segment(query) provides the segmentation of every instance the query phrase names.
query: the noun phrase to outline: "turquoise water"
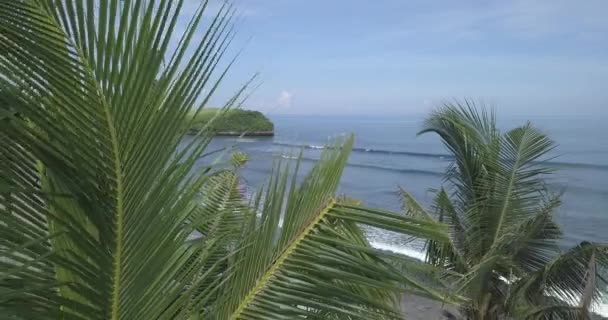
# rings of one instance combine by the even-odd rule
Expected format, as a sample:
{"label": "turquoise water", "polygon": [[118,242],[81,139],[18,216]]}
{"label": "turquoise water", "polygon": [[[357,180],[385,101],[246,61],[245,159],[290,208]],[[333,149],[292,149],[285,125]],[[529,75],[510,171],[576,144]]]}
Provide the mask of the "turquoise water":
{"label": "turquoise water", "polygon": [[[315,117],[276,116],[271,117],[275,124],[275,138],[215,138],[209,150],[235,144],[250,155],[251,159],[243,173],[247,185],[252,193],[268,176],[273,160],[295,154],[304,146],[303,172],[307,171],[322,152],[322,146],[333,137],[353,132],[356,136],[356,143],[343,177],[339,192],[360,199],[370,206],[399,211],[399,201],[395,191],[398,184],[409,191],[421,202],[429,204],[433,197],[428,188],[439,188],[442,183],[442,174],[451,159],[437,136],[430,134],[415,136],[422,124],[423,117],[337,117],[321,116]],[[563,204],[555,215],[564,232],[563,247],[572,246],[583,240],[608,242],[608,159],[608,145],[605,124],[607,119],[597,118],[535,117],[504,118],[500,126],[505,129],[531,121],[554,139],[559,146],[551,155],[550,163],[558,172],[548,181],[555,191],[564,190]],[[385,246],[417,246],[393,235],[383,233],[374,235],[372,241]]]}

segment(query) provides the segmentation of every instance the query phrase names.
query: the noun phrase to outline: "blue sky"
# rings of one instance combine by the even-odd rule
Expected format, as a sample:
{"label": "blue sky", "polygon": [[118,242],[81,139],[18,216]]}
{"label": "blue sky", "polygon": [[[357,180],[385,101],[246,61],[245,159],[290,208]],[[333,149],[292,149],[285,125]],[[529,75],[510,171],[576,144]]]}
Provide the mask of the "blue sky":
{"label": "blue sky", "polygon": [[608,21],[604,18],[608,10],[608,0],[565,1],[444,1],[364,0],[235,0],[242,16],[235,48],[246,47],[217,98],[224,98],[252,74],[259,71],[261,84],[245,106],[270,113],[293,114],[423,114],[446,99],[469,97],[494,106],[502,113],[529,114],[607,114],[608,104]]}

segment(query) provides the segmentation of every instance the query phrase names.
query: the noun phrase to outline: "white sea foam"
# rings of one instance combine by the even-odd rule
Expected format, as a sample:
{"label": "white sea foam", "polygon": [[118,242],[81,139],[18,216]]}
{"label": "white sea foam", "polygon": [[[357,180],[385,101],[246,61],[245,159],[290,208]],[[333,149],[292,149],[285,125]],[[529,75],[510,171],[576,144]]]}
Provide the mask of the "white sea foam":
{"label": "white sea foam", "polygon": [[281,158],[286,159],[295,160],[300,159],[296,156],[282,155],[281,154]]}
{"label": "white sea foam", "polygon": [[608,296],[605,295],[603,301],[604,299],[604,302],[598,305],[594,306],[592,310],[596,313],[604,317],[608,317]]}
{"label": "white sea foam", "polygon": [[380,242],[370,241],[370,244],[374,247],[378,249],[389,251],[402,254],[423,261],[425,258],[425,253],[419,250],[405,246],[393,245],[385,243]]}

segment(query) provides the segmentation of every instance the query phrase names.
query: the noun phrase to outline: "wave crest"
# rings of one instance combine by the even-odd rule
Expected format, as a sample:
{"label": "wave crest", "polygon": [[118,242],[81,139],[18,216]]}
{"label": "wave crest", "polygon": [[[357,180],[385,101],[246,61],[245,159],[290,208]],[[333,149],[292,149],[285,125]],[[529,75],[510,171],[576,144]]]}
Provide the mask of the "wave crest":
{"label": "wave crest", "polygon": [[[402,151],[379,149],[355,147],[351,151],[358,153],[385,154],[383,155],[397,155],[422,158],[428,158],[440,160],[454,160],[453,156],[448,154]],[[576,169],[587,169],[604,170],[608,171],[608,165],[572,162],[550,161],[539,161],[534,163],[549,165],[549,166]],[[321,150],[327,148],[327,146],[308,144],[302,144],[282,142],[274,142],[273,145],[298,148]]]}

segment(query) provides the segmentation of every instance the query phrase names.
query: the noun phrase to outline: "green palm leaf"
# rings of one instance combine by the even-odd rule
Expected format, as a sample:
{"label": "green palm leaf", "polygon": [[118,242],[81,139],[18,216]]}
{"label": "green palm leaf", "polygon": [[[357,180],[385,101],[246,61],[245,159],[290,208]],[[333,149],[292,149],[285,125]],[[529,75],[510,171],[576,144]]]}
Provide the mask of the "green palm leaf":
{"label": "green palm leaf", "polygon": [[374,318],[401,319],[396,305],[398,294],[408,288],[423,290],[440,298],[439,294],[406,277],[383,258],[382,252],[370,246],[357,225],[362,224],[415,235],[446,240],[441,226],[433,222],[407,218],[387,212],[338,203],[332,199],[352,143],[351,139],[344,145],[334,146],[324,153],[323,158],[297,188],[295,182],[295,173],[290,184],[287,177],[288,167],[283,170],[278,166],[259,204],[260,217],[252,229],[251,237],[245,237],[250,246],[239,255],[226,292],[216,307],[219,318],[234,319],[287,319],[301,317],[314,319],[318,318],[345,317],[349,319],[365,319]]}
{"label": "green palm leaf", "polygon": [[[207,263],[201,254],[195,262],[198,266],[184,273],[184,266],[192,263],[196,248],[185,244],[190,230],[183,227],[194,210],[193,200],[208,176],[190,174],[209,139],[197,139],[176,156],[175,151],[185,133],[184,123],[193,104],[203,107],[225,74],[225,70],[213,77],[217,65],[230,41],[229,27],[233,11],[225,5],[210,23],[202,38],[194,39],[207,4],[201,3],[175,51],[167,51],[184,1],[42,1],[13,1],[0,3],[0,74],[3,87],[20,85],[26,89],[10,100],[10,108],[22,116],[10,118],[2,128],[2,173],[11,183],[0,199],[3,234],[2,255],[2,297],[0,301],[4,314],[36,318],[143,319],[173,317],[170,311],[182,309],[189,301],[183,293],[198,276],[198,269]],[[167,64],[161,63],[165,56],[172,57]],[[228,104],[237,102],[238,93]]]}
{"label": "green palm leaf", "polygon": [[553,141],[529,123],[501,134],[497,128],[494,116],[483,109],[479,111],[473,102],[465,101],[446,105],[428,118],[421,133],[436,132],[453,156],[453,162],[446,172],[445,184],[437,194],[432,210],[425,209],[410,196],[402,192],[406,213],[425,219],[445,223],[449,228],[450,241],[437,244],[432,241],[427,241],[427,260],[434,265],[461,274],[444,278],[453,281],[458,293],[470,299],[462,308],[463,314],[472,319],[484,319],[505,316],[541,318],[548,314],[566,320],[568,312],[575,312],[578,317],[587,317],[591,305],[599,300],[606,285],[602,273],[606,266],[604,245],[583,243],[563,254],[558,246],[562,235],[553,215],[561,203],[561,195],[549,192],[545,181],[553,171],[544,161],[555,146]]}
{"label": "green palm leaf", "polygon": [[[193,104],[197,112],[205,106],[230,67],[215,72],[232,38],[231,20],[235,10],[225,4],[205,25],[202,21],[208,2],[202,2],[174,50],[169,48],[184,1],[104,0],[92,1],[22,0],[0,3],[0,68],[1,138],[0,247],[0,313],[15,319],[199,319],[290,319],[299,315],[310,319],[399,318],[398,295],[407,288],[441,299],[441,295],[409,277],[389,263],[389,254],[370,247],[359,225],[366,225],[442,241],[447,240],[441,224],[337,202],[333,198],[352,143],[352,138],[324,153],[322,160],[298,186],[295,175],[289,182],[289,167],[278,165],[267,187],[247,203],[239,189],[238,168],[224,170],[212,165],[199,167],[211,134],[206,129],[182,146]],[[238,104],[245,85],[224,107]],[[242,156],[233,163],[243,165]]]}
{"label": "green palm leaf", "polygon": [[[608,281],[602,273],[608,266],[608,246],[583,242],[546,264],[544,268],[523,278],[516,284],[513,297],[517,299],[522,299],[528,304],[541,307],[545,305],[556,306],[565,305],[571,309],[576,307],[579,313],[587,315],[592,304],[601,302],[602,294],[608,286]],[[552,296],[559,297],[563,301],[557,301],[548,297]]]}
{"label": "green palm leaf", "polygon": [[493,236],[492,245],[496,245],[501,235],[509,232],[507,226],[536,214],[539,207],[538,203],[544,199],[545,193],[544,176],[553,171],[545,166],[539,165],[536,161],[551,151],[554,147],[554,143],[545,135],[528,123],[524,126],[511,130],[504,135],[500,149],[498,174],[491,176],[493,188],[492,197],[496,199],[496,204],[491,205],[497,210],[496,218],[492,217],[492,222],[487,222]]}
{"label": "green palm leaf", "polygon": [[535,308],[521,315],[522,319],[533,320],[573,320],[571,319],[580,320],[587,320],[591,319],[587,311],[581,308],[562,305],[551,305]]}
{"label": "green palm leaf", "polygon": [[[464,103],[446,104],[444,108],[431,115],[425,122],[420,134],[431,132],[438,134],[447,148],[454,156],[454,161],[447,170],[445,179],[449,182],[454,189],[452,201],[461,218],[462,226],[468,228],[462,234],[467,248],[472,252],[484,252],[489,245],[488,234],[482,231],[485,226],[484,215],[480,214],[488,204],[485,202],[491,189],[487,184],[488,180],[488,171],[495,167],[497,156],[495,152],[500,141],[500,135],[496,127],[495,115],[484,110],[479,111],[473,102],[465,100]],[[478,261],[483,257],[478,256],[474,259]]]}
{"label": "green palm leaf", "polygon": [[401,198],[402,208],[407,215],[430,221],[435,221],[446,224],[449,228],[449,240],[440,242],[430,239],[426,241],[425,247],[426,251],[426,261],[435,266],[439,266],[455,272],[465,273],[468,268],[467,263],[464,258],[462,250],[464,250],[460,237],[462,234],[462,226],[444,189],[439,192],[436,198],[435,205],[435,214],[429,213],[421,204],[417,202],[413,196],[400,187],[398,191]]}

